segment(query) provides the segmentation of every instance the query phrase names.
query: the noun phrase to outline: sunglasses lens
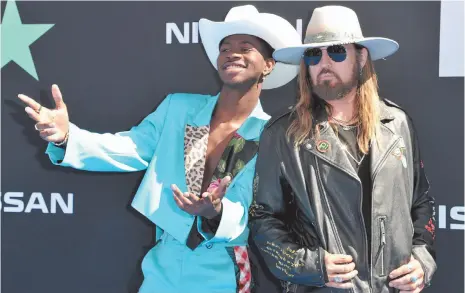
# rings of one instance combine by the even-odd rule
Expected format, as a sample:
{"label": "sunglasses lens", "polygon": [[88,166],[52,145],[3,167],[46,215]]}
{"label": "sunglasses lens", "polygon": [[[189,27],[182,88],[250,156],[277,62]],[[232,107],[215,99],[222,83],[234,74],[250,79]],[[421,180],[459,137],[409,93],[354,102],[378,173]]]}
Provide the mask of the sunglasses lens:
{"label": "sunglasses lens", "polygon": [[345,60],[347,55],[345,47],[341,45],[335,45],[327,48],[327,52],[330,58],[335,62],[341,62]]}
{"label": "sunglasses lens", "polygon": [[313,65],[317,65],[320,61],[322,56],[322,52],[321,49],[317,48],[313,48],[306,50],[304,54],[304,60],[307,66]]}

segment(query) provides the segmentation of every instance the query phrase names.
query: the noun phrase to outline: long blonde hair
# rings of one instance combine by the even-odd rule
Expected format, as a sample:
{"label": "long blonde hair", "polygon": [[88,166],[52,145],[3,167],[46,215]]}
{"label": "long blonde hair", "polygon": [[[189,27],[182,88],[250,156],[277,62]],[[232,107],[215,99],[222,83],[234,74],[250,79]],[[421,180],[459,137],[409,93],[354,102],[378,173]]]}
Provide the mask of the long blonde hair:
{"label": "long blonde hair", "polygon": [[[373,63],[368,52],[368,57],[365,65],[362,69],[357,87],[356,98],[356,116],[358,119],[358,134],[357,141],[360,151],[365,154],[368,153],[371,141],[376,139],[377,128],[379,123],[379,100],[377,76],[375,72]],[[306,139],[314,136],[318,136],[318,129],[317,125],[313,125],[313,117],[312,113],[316,102],[311,93],[312,86],[306,65],[301,61],[298,79],[298,100],[294,111],[296,116],[287,130],[287,134],[289,137],[293,136],[295,145],[297,146],[303,143]],[[325,103],[327,111],[331,112],[329,104]],[[359,57],[360,52],[357,50],[357,62]],[[357,45],[357,49],[361,49]]]}

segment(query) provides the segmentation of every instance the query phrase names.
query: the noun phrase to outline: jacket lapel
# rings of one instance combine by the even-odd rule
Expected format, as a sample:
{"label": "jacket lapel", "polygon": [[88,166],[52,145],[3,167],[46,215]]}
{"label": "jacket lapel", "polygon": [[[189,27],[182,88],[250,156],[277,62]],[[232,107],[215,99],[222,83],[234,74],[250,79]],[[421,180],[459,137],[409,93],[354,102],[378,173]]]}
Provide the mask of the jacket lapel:
{"label": "jacket lapel", "polygon": [[324,122],[320,124],[320,134],[312,139],[307,141],[304,145],[305,148],[319,158],[336,167],[356,178],[358,177],[348,158],[343,148],[332,127],[330,127],[328,122]]}
{"label": "jacket lapel", "polygon": [[208,144],[211,118],[219,96],[219,94],[207,99],[201,109],[191,114],[187,119],[184,132],[184,169],[187,188],[189,192],[199,196],[201,192],[206,161],[206,155]]}
{"label": "jacket lapel", "polygon": [[315,156],[340,169],[355,178],[359,178],[358,177],[334,131],[328,122],[328,117],[325,108],[322,106],[318,106],[314,109],[315,117],[314,122],[319,128],[319,135],[316,135],[310,139],[307,139],[303,145],[303,148],[315,155]]}
{"label": "jacket lapel", "polygon": [[209,134],[210,129],[208,125],[204,126],[194,126],[187,124],[185,128],[184,139],[184,159],[186,183],[188,192],[200,196],[201,191],[206,160],[206,156]]}
{"label": "jacket lapel", "polygon": [[400,136],[396,135],[386,124],[394,119],[394,116],[390,112],[386,105],[382,102],[380,102],[380,119],[381,121],[378,133],[377,142],[372,143],[371,150],[370,149],[371,157],[370,169],[373,180],[378,170],[385,160],[387,156],[393,152],[394,148],[399,140]]}

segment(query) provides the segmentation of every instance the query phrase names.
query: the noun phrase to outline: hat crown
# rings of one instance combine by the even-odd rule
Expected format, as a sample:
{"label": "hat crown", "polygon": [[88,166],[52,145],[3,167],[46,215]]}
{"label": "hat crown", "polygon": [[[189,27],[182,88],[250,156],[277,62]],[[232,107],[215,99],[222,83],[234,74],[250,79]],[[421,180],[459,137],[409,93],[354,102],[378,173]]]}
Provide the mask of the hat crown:
{"label": "hat crown", "polygon": [[399,44],[394,40],[382,37],[364,37],[362,33],[357,15],[352,9],[342,6],[331,5],[315,8],[308,24],[303,44],[299,46],[290,46],[275,50],[273,57],[277,60],[289,64],[293,64],[297,65],[301,64],[302,58],[306,49],[310,48],[325,47],[336,45],[353,44],[357,44],[366,48],[370,54],[371,60],[376,60],[390,56],[398,50]]}
{"label": "hat crown", "polygon": [[342,6],[325,6],[314,9],[311,18],[307,27],[304,43],[310,43],[332,41],[350,39],[359,39],[363,38],[362,32],[357,15],[352,9]]}
{"label": "hat crown", "polygon": [[258,15],[259,13],[255,6],[249,5],[244,5],[242,6],[238,6],[231,8],[225,18],[225,22],[238,21],[236,20],[247,19],[252,19]]}
{"label": "hat crown", "polygon": [[[224,38],[233,35],[240,35],[244,34],[256,37],[268,43],[272,48],[277,49],[289,46],[302,45],[301,37],[292,24],[282,17],[275,14],[260,12],[252,5],[242,5],[231,8],[228,12],[224,21],[217,22],[202,18],[199,22],[199,31],[203,46],[212,65],[218,70],[219,45]],[[276,88],[285,85],[297,75],[299,66],[290,65],[277,62],[271,72],[264,81],[262,89],[267,89]]]}

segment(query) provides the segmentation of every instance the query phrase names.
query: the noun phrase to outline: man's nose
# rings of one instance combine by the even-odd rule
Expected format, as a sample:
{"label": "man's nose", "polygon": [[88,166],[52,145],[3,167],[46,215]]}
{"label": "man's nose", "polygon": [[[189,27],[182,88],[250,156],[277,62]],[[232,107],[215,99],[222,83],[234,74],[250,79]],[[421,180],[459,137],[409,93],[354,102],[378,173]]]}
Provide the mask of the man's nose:
{"label": "man's nose", "polygon": [[329,56],[327,52],[327,50],[322,50],[322,54],[320,62],[321,67],[328,68],[326,67],[331,67],[332,63],[332,59]]}
{"label": "man's nose", "polygon": [[233,51],[230,51],[228,55],[226,57],[228,61],[232,61],[237,60],[241,58],[241,54],[237,52]]}

